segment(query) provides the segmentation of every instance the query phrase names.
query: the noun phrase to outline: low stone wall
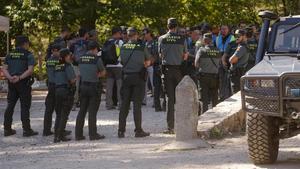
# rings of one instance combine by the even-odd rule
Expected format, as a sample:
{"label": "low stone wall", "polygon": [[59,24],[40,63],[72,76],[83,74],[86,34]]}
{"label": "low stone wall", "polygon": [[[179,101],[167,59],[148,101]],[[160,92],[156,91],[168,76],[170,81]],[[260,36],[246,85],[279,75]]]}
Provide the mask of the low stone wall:
{"label": "low stone wall", "polygon": [[246,123],[245,125],[246,119],[246,113],[241,110],[241,99],[240,92],[220,103],[215,107],[214,108],[209,110],[203,114],[199,117],[197,130],[199,135],[203,138],[221,138],[231,133],[236,132],[240,132],[245,131]]}

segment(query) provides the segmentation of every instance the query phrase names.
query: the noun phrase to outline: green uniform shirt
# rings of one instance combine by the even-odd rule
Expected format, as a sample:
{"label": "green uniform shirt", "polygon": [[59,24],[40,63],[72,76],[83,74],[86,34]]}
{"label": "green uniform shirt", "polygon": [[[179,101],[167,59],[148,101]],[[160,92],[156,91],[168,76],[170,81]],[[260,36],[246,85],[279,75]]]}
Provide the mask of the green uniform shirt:
{"label": "green uniform shirt", "polygon": [[47,75],[48,79],[48,83],[55,83],[55,68],[56,66],[59,62],[59,57],[53,56],[53,55],[46,61]]}
{"label": "green uniform shirt", "polygon": [[[120,56],[121,58],[121,63],[123,66],[123,72],[126,73],[137,73],[141,71],[144,66],[144,61],[150,58],[150,54],[147,48],[144,44],[138,42],[130,41],[128,43],[124,44],[121,48]],[[130,55],[131,55],[132,55],[131,58]],[[129,59],[128,61],[129,58],[130,57],[130,61]]]}
{"label": "green uniform shirt", "polygon": [[196,60],[200,61],[199,62],[199,71],[202,73],[214,74],[218,74],[218,64],[222,56],[220,51],[218,49],[212,45],[208,45],[204,47],[201,47],[198,51],[196,55]]}
{"label": "green uniform shirt", "polygon": [[72,80],[76,78],[76,76],[73,68],[71,64],[67,63],[63,63],[61,64],[57,64],[55,68],[55,84],[58,85],[68,85],[70,80]]}
{"label": "green uniform shirt", "polygon": [[165,65],[181,65],[183,60],[183,54],[187,52],[187,45],[186,41],[184,37],[176,33],[170,32],[169,32],[164,35],[160,37],[159,36],[158,45],[158,50],[161,55],[162,59],[162,64]]}
{"label": "green uniform shirt", "polygon": [[16,49],[12,51],[7,55],[5,59],[4,64],[8,66],[8,71],[11,76],[18,75],[22,75],[28,68],[28,66],[34,66],[35,63],[34,58],[34,57],[31,52],[22,48],[16,48]]}
{"label": "green uniform shirt", "polygon": [[258,43],[256,39],[254,38],[250,38],[252,39],[249,39],[247,43],[249,51],[249,62],[255,62],[256,58],[256,53],[258,45]]}
{"label": "green uniform shirt", "polygon": [[105,68],[101,58],[88,52],[86,54],[80,57],[79,62],[79,67],[81,79],[82,82],[99,82],[98,73],[105,70]]}
{"label": "green uniform shirt", "polygon": [[245,68],[247,66],[249,57],[249,52],[246,44],[244,43],[240,44],[239,44],[234,54],[232,55],[236,55],[234,56],[238,57],[238,62],[232,66],[234,67],[232,68]]}
{"label": "green uniform shirt", "polygon": [[153,40],[149,42],[146,42],[146,46],[149,52],[154,59],[155,60],[155,64],[159,64],[160,62],[159,63],[160,58],[159,60],[158,48],[158,44],[157,40]]}

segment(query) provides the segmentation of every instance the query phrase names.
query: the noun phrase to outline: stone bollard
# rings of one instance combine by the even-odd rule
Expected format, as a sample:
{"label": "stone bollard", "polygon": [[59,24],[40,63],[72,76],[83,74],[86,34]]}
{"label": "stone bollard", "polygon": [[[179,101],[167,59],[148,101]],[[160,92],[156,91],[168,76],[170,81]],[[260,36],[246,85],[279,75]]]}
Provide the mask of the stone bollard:
{"label": "stone bollard", "polygon": [[193,80],[188,76],[185,76],[181,82],[180,82],[176,88],[176,94],[175,115],[175,127],[176,139],[177,141],[181,141],[193,139],[197,138],[197,131],[198,117],[199,103],[197,87]]}
{"label": "stone bollard", "polygon": [[199,104],[197,87],[193,80],[189,76],[185,76],[176,88],[176,93],[175,116],[175,135],[176,133],[175,139],[172,143],[165,145],[162,149],[163,151],[178,150],[189,150],[209,147],[209,145],[199,137],[197,136],[198,114]]}

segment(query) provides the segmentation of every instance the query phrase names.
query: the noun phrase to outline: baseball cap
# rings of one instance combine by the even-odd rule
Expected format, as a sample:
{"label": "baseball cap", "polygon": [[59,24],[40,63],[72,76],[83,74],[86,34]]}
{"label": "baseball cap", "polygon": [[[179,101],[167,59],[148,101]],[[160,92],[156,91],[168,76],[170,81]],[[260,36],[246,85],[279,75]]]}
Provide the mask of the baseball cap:
{"label": "baseball cap", "polygon": [[169,25],[177,26],[177,22],[176,18],[169,18],[167,22],[168,26]]}
{"label": "baseball cap", "polygon": [[67,56],[67,55],[71,54],[70,50],[68,48],[64,48],[60,50],[60,57],[62,57],[62,58]]}
{"label": "baseball cap", "polygon": [[212,33],[206,33],[203,35],[203,39],[212,39]]}
{"label": "baseball cap", "polygon": [[17,36],[15,40],[16,40],[16,46],[21,46],[26,43],[30,43],[30,42],[28,37],[24,35],[20,35],[18,36]]}
{"label": "baseball cap", "polygon": [[99,46],[98,42],[94,41],[89,41],[88,44],[87,48],[89,49],[87,50],[93,50],[91,49],[99,48]]}

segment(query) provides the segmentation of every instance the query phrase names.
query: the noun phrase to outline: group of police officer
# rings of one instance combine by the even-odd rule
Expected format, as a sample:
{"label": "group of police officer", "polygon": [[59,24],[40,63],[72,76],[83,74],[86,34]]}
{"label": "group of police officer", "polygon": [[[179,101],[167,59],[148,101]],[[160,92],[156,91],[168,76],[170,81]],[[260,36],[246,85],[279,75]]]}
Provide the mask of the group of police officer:
{"label": "group of police officer", "polygon": [[[249,35],[245,29],[238,29],[234,35],[227,35],[222,37],[222,32],[217,38],[212,32],[204,33],[202,38],[193,44],[194,52],[189,52],[187,37],[178,32],[178,24],[176,18],[169,18],[167,24],[168,31],[156,40],[149,28],[142,29],[145,42],[139,40],[138,31],[133,27],[127,28],[124,44],[117,40],[121,38],[122,28],[112,29],[112,39],[117,47],[119,59],[116,64],[109,66],[102,61],[99,43],[95,39],[85,40],[85,33],[81,32],[82,38],[75,43],[85,44],[87,50],[82,54],[76,57],[72,57],[78,50],[71,46],[69,50],[63,39],[64,31],[62,31],[62,38],[54,43],[48,51],[47,61],[46,61],[48,80],[47,79],[48,92],[45,102],[46,107],[45,111],[43,136],[49,136],[54,134],[54,142],[68,141],[71,131],[65,130],[69,114],[74,103],[74,96],[77,90],[80,90],[80,109],[76,119],[75,140],[84,140],[83,130],[85,118],[88,111],[88,124],[90,141],[106,138],[97,132],[97,114],[101,99],[102,83],[99,79],[107,74],[114,78],[119,74],[119,78],[113,79],[117,81],[119,96],[119,117],[118,138],[125,138],[126,122],[132,100],[133,104],[133,110],[135,126],[135,137],[145,137],[151,135],[142,129],[142,106],[145,95],[146,82],[148,78],[148,66],[153,66],[154,106],[156,111],[163,110],[161,103],[162,89],[167,94],[167,129],[164,134],[174,134],[174,122],[175,88],[186,74],[190,75],[196,83],[201,85],[201,99],[203,103],[203,113],[207,110],[210,103],[215,106],[221,98],[221,94],[224,83],[219,81],[223,79],[220,69],[226,70],[225,75],[233,84],[233,92],[239,91],[239,79],[251,65],[254,59],[249,59],[250,48],[248,42]],[[28,51],[30,42],[27,36],[17,36],[16,41],[16,48],[7,55],[3,69],[4,74],[8,80],[9,90],[7,98],[8,102],[4,120],[4,137],[16,134],[15,130],[11,128],[13,111],[16,103],[19,98],[21,103],[21,117],[23,125],[24,136],[33,136],[39,134],[31,129],[29,117],[29,111],[31,103],[31,90],[34,56]],[[112,105],[112,93],[114,82],[107,84],[107,92],[106,105],[109,110]],[[52,123],[52,115],[55,110],[56,118],[53,132],[51,131]],[[196,75],[188,71],[185,68],[192,68],[196,71]],[[74,65],[78,69],[78,73],[74,69]]]}

